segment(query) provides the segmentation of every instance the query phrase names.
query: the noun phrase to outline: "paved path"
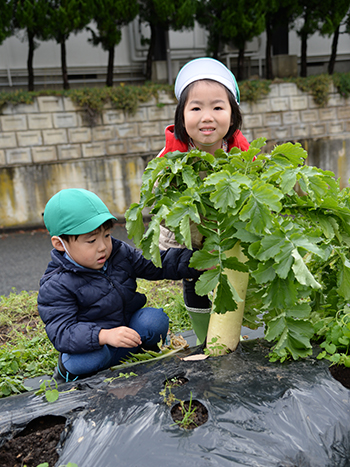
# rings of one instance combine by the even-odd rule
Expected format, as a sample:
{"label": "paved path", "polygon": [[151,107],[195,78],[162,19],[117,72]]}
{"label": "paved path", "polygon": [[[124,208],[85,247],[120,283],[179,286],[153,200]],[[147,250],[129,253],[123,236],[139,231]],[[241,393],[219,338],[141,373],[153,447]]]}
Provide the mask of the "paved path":
{"label": "paved path", "polygon": [[[50,252],[52,248],[49,233],[44,229],[0,233],[0,295],[8,295],[15,286],[17,293],[23,290],[30,291],[37,291],[39,288],[39,281],[45,270],[50,259]],[[123,224],[117,224],[113,229],[112,235],[131,244],[133,243],[127,238],[127,233]]]}

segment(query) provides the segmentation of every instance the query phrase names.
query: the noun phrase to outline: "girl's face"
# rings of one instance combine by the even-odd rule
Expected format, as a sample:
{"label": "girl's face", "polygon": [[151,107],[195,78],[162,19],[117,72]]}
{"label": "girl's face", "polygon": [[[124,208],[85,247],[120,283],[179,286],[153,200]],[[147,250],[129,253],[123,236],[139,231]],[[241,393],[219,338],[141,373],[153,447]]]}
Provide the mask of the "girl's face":
{"label": "girl's face", "polygon": [[203,80],[194,83],[192,87],[189,91],[188,98],[184,108],[184,119],[186,132],[192,139],[198,149],[214,154],[217,149],[221,148],[222,140],[227,133],[232,123],[231,108],[226,90],[223,85],[214,81],[207,81]]}

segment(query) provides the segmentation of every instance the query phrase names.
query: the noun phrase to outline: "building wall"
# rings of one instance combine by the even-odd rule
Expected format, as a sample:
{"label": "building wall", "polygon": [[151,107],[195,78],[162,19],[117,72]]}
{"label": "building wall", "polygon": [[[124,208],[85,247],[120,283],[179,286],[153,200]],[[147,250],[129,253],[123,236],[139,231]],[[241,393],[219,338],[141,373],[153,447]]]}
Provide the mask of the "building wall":
{"label": "building wall", "polygon": [[[94,47],[88,40],[92,35],[85,30],[76,34],[71,34],[66,42],[68,71],[71,87],[101,84],[105,84],[108,59],[108,54],[100,47]],[[122,28],[122,40],[115,48],[114,77],[115,83],[123,81],[138,82],[144,80],[144,75],[148,46],[142,43],[142,38],[150,38],[150,27],[136,19]],[[7,38],[0,46],[0,89],[15,89],[27,87],[27,67],[28,45],[24,31]],[[169,31],[169,39],[172,62],[172,81],[174,81],[179,68],[191,59],[206,55],[207,39],[208,35],[206,30],[195,23],[194,30]],[[54,41],[38,41],[33,60],[34,64],[35,89],[43,89],[62,88],[60,46]],[[327,72],[327,65],[331,51],[332,37],[323,37],[316,33],[307,38],[308,75]],[[266,53],[266,36],[265,32],[246,45],[247,77],[259,75],[264,77],[263,67]],[[350,35],[345,33],[343,26],[339,38],[335,71],[346,72],[350,70]],[[291,29],[289,33],[289,54],[301,57],[301,41],[295,30]],[[232,72],[236,72],[238,49],[230,46]],[[226,54],[219,57],[227,64]],[[94,29],[94,24],[89,25]]]}
{"label": "building wall", "polygon": [[[138,202],[142,174],[148,161],[155,156],[164,145],[164,128],[172,123],[176,104],[172,96],[162,92],[157,103],[155,99],[140,105],[134,116],[106,106],[93,127],[84,110],[75,106],[70,99],[64,97],[46,96],[36,98],[32,105],[5,106],[0,117],[0,228],[17,228],[42,226],[42,213],[48,199],[60,189],[72,187],[85,188],[96,192],[119,219],[123,220],[125,212],[132,202]],[[270,95],[254,104],[242,103],[243,132],[249,141],[261,137],[267,137],[267,149],[286,141],[301,142],[309,153],[308,163],[332,171],[340,178],[343,186],[347,186],[350,175],[350,101],[340,97],[332,85],[329,90],[329,101],[326,107],[320,108],[315,104],[311,95],[302,92],[292,83],[272,84]]]}

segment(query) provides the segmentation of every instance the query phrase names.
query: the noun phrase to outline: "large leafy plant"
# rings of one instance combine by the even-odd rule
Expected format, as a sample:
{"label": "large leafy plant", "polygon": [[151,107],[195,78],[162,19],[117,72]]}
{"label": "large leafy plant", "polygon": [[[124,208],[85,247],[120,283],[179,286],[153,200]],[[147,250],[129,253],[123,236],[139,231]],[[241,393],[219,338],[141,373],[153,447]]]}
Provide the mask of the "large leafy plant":
{"label": "large leafy plant", "polygon": [[[228,310],[235,310],[240,299],[236,289],[227,279],[227,270],[249,272],[249,290],[254,306],[246,305],[244,323],[252,328],[264,325],[266,339],[273,343],[270,355],[272,360],[298,359],[312,354],[311,340],[324,341],[324,358],[338,352],[330,344],[330,334],[343,314],[348,313],[346,301],[350,299],[350,263],[348,256],[350,241],[350,211],[347,188],[341,191],[334,173],[305,165],[307,154],[300,144],[287,143],[277,146],[268,154],[260,152],[266,140],[262,138],[252,142],[246,153],[234,147],[228,154],[219,149],[214,155],[196,150],[185,153],[175,152],[151,161],[143,174],[140,202],[132,204],[126,214],[127,228],[130,237],[157,266],[161,265],[158,244],[161,223],[174,232],[178,242],[192,249],[191,224],[195,224],[203,237],[202,247],[192,255],[191,266],[204,271],[197,283],[196,291],[201,296],[215,289],[213,313],[224,313]],[[248,260],[244,263],[226,254],[238,243]],[[151,220],[145,233],[143,217],[146,208],[150,210]],[[342,343],[341,352],[348,352]],[[342,341],[350,342],[350,335]]]}

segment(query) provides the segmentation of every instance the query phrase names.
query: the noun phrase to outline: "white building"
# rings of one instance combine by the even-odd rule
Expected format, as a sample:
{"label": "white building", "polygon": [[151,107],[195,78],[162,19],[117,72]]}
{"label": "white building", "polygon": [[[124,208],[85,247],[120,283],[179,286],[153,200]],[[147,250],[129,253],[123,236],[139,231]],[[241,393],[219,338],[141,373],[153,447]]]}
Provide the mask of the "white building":
{"label": "white building", "polygon": [[[85,31],[76,35],[71,35],[66,45],[70,87],[103,85],[106,80],[108,54],[99,47],[93,47],[88,41],[89,33]],[[147,52],[147,46],[141,45],[141,36],[149,37],[149,28],[145,25],[140,25],[137,19],[122,29],[122,42],[115,49],[114,82],[143,82]],[[8,38],[0,47],[0,89],[27,89],[27,65],[28,43],[23,38],[25,33],[21,31],[19,35]],[[170,31],[169,35],[172,75],[172,83],[180,67],[190,59],[206,55],[207,32],[197,24],[193,30],[181,32]],[[39,46],[34,53],[35,89],[62,89],[60,47],[55,41],[39,42]],[[315,33],[308,41],[307,55],[308,59],[308,75],[326,72],[331,49],[332,38],[325,38]],[[266,35],[264,33],[246,46],[246,77],[264,77],[264,70]],[[350,34],[340,34],[335,71],[344,72],[350,71]],[[289,55],[295,56],[300,63],[300,39],[292,29],[289,33]],[[237,50],[226,48],[221,58],[235,73]],[[168,82],[166,63],[159,62],[154,69],[154,80]]]}

